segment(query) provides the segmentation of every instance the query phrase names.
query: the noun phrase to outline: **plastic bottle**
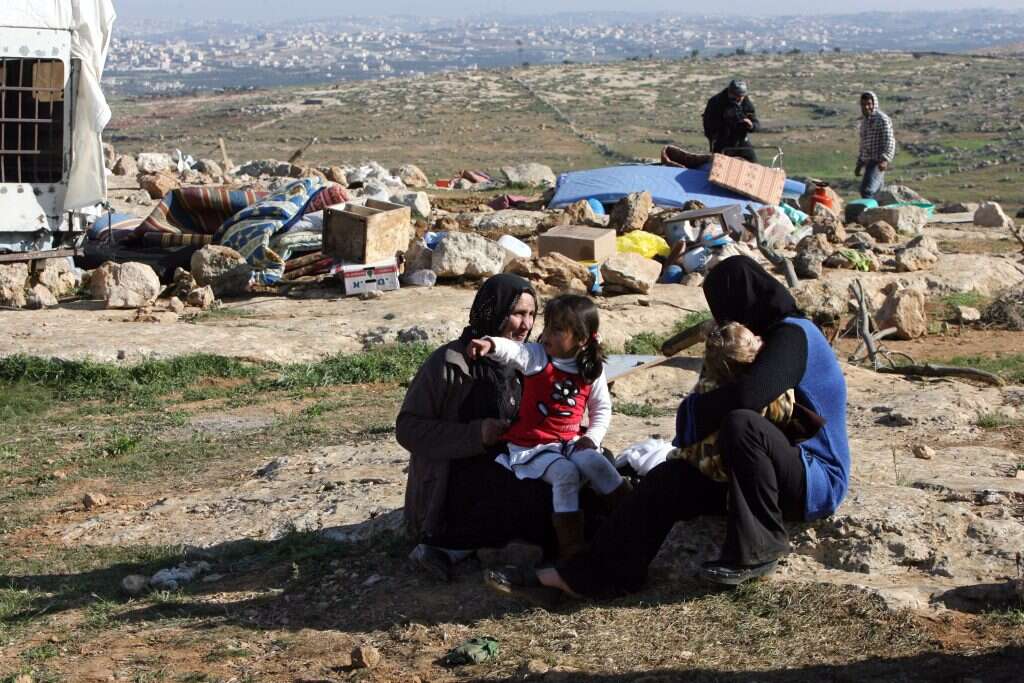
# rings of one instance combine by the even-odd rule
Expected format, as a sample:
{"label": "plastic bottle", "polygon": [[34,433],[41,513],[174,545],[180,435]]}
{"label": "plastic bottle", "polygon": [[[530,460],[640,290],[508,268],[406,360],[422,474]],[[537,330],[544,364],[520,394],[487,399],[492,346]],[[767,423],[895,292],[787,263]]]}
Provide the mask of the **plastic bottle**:
{"label": "plastic bottle", "polygon": [[496,242],[518,258],[524,258],[529,259],[532,255],[531,247],[511,235],[503,235]]}

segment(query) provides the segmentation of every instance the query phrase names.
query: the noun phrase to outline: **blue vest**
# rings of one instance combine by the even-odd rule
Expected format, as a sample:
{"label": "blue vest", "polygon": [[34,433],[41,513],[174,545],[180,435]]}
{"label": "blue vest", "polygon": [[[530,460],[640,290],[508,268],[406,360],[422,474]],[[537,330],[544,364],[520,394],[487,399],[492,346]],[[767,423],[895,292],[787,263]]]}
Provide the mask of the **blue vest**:
{"label": "blue vest", "polygon": [[786,318],[784,323],[795,325],[804,330],[807,341],[807,362],[804,374],[794,389],[798,401],[824,418],[827,423],[814,437],[800,444],[806,472],[806,493],[805,516],[808,521],[831,515],[845,498],[848,489],[850,469],[850,456],[846,425],[846,382],[833,350],[819,330],[811,321],[801,318]]}

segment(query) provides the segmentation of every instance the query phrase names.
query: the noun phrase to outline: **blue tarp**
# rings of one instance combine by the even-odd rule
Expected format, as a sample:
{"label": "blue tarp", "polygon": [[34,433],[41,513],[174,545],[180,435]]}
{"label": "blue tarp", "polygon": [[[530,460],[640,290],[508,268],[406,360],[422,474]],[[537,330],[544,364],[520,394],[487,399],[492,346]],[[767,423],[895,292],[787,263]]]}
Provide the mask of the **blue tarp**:
{"label": "blue tarp", "polygon": [[[603,203],[614,203],[630,193],[645,191],[650,192],[656,206],[681,207],[687,200],[698,200],[710,207],[739,203],[759,208],[764,205],[708,182],[709,171],[705,169],[690,169],[656,165],[625,165],[559,174],[555,194],[549,206],[555,208],[567,206],[581,199],[593,198]],[[784,196],[798,196],[804,192],[805,184],[787,178],[783,190]]]}

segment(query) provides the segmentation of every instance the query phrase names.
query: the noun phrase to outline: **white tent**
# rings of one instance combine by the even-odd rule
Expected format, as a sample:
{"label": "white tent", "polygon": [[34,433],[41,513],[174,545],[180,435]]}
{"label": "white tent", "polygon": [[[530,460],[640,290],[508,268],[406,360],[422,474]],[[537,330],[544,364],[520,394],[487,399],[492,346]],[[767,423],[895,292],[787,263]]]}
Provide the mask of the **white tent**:
{"label": "white tent", "polygon": [[111,113],[100,86],[104,66],[109,47],[115,14],[111,0],[0,0],[0,26],[67,30],[71,32],[71,58],[80,60],[81,66],[75,114],[72,160],[64,210],[74,210],[95,204],[105,199],[106,185],[101,136],[103,130],[110,120]]}

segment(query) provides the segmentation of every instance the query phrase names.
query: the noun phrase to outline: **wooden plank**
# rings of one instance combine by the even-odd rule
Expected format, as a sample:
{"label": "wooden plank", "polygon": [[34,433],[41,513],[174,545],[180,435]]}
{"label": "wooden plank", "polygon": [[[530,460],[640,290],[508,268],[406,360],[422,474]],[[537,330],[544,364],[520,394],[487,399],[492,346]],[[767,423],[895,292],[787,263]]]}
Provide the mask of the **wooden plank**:
{"label": "wooden plank", "polygon": [[738,158],[715,153],[709,177],[710,182],[770,206],[777,206],[781,201],[785,179],[785,172],[781,169],[773,169]]}

